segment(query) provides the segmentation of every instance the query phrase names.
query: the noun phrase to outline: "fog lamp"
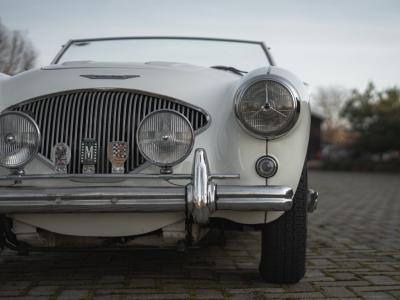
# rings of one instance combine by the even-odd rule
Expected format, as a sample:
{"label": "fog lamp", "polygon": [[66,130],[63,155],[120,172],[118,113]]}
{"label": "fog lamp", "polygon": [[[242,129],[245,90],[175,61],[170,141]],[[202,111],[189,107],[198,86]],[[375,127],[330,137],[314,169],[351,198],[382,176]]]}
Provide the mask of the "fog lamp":
{"label": "fog lamp", "polygon": [[20,112],[10,112],[1,113],[0,118],[0,166],[11,168],[19,168],[28,163],[36,154],[38,150],[40,142],[40,131],[35,121],[31,117],[24,113]]}
{"label": "fog lamp", "polygon": [[137,135],[137,142],[140,153],[151,163],[162,167],[168,167],[173,166],[184,160],[190,153],[192,149],[194,141],[194,135],[192,126],[185,116],[175,111],[169,110],[160,110],[149,114],[143,119],[138,128]]}
{"label": "fog lamp", "polygon": [[278,167],[277,161],[272,157],[270,156],[262,156],[257,160],[256,165],[256,170],[259,176],[266,178],[269,178],[275,175],[277,171]]}

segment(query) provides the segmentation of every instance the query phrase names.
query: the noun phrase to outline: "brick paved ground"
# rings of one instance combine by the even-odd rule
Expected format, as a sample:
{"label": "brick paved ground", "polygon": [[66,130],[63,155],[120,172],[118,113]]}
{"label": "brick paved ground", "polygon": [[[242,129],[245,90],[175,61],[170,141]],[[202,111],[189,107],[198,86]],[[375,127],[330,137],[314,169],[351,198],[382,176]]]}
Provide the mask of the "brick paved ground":
{"label": "brick paved ground", "polygon": [[215,245],[191,250],[186,254],[165,250],[95,253],[38,253],[25,257],[6,250],[0,256],[0,297],[11,299],[204,299],[331,298],[400,299],[400,175],[311,172],[310,184],[320,191],[321,197],[318,210],[310,217],[310,232],[308,258],[308,270],[305,279],[296,285],[267,285],[260,280],[257,269],[258,265],[260,238],[260,233],[227,233],[227,245],[223,248]]}

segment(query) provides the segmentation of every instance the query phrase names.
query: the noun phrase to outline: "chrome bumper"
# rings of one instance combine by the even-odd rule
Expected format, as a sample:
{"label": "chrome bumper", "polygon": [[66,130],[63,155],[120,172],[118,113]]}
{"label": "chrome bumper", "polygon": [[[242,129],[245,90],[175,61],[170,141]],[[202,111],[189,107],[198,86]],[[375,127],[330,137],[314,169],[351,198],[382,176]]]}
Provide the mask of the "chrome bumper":
{"label": "chrome bumper", "polygon": [[[47,188],[36,188],[19,186],[5,187],[0,187],[0,213],[64,213],[87,212],[186,212],[188,217],[193,216],[193,220],[198,223],[206,223],[214,211],[219,210],[244,211],[286,211],[291,209],[293,193],[292,188],[279,186],[240,186],[218,185],[213,182],[213,177],[222,178],[210,174],[207,158],[204,149],[196,149],[190,184],[180,187],[81,187]],[[25,180],[24,175],[18,180]]]}

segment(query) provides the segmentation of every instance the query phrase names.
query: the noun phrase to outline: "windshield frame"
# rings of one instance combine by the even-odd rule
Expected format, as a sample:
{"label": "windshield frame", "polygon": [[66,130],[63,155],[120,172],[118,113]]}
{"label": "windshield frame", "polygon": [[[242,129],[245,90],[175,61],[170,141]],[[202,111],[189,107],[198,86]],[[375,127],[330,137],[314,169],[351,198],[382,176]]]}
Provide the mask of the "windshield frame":
{"label": "windshield frame", "polygon": [[71,45],[77,43],[81,43],[101,41],[124,40],[136,40],[140,39],[144,40],[148,39],[163,40],[187,40],[204,41],[227,42],[236,43],[255,44],[260,46],[264,53],[268,61],[270,66],[275,66],[275,62],[270,52],[270,48],[266,46],[264,42],[260,41],[249,40],[235,39],[215,38],[205,37],[197,37],[175,36],[124,36],[122,37],[106,37],[98,38],[76,39],[72,39],[62,46],[61,50],[57,54],[51,63],[53,65],[58,64],[63,55],[66,53]]}

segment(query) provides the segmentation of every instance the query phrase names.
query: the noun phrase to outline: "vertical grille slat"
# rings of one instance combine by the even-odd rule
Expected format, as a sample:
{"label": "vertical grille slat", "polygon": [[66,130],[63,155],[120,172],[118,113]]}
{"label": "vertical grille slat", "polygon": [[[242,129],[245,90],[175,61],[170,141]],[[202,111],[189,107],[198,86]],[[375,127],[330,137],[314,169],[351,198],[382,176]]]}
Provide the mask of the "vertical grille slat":
{"label": "vertical grille slat", "polygon": [[42,139],[39,153],[50,160],[52,147],[57,143],[62,142],[68,144],[71,149],[71,162],[68,168],[68,173],[81,173],[80,152],[82,138],[92,138],[97,140],[98,146],[98,161],[96,167],[96,173],[111,173],[111,166],[107,158],[107,146],[110,141],[127,141],[129,148],[129,156],[126,166],[128,172],[133,171],[145,162],[137,148],[136,139],[136,131],[141,120],[151,112],[162,109],[172,109],[186,116],[195,131],[207,125],[208,120],[206,115],[200,110],[176,100],[166,97],[133,90],[79,90],[75,91],[67,91],[57,94],[44,96],[27,101],[8,109],[25,112],[34,118],[40,128]]}
{"label": "vertical grille slat", "polygon": [[[79,156],[81,145],[81,135],[82,127],[84,126],[74,126],[74,142],[71,146],[70,144],[71,150],[71,163],[74,164],[74,168],[76,173],[80,173],[80,161]],[[84,99],[84,93],[79,93],[78,96],[77,104],[77,108],[74,113],[75,113],[76,117],[76,122],[80,122],[77,124],[83,124],[82,116],[81,115],[83,107]]]}
{"label": "vertical grille slat", "polygon": [[68,131],[66,125],[68,118],[68,111],[69,111],[68,107],[70,104],[70,100],[69,102],[70,95],[67,95],[63,100],[63,104],[61,118],[61,129],[59,133],[60,139],[59,137],[59,142],[61,142],[65,143],[68,135]]}
{"label": "vertical grille slat", "polygon": [[46,142],[45,146],[46,148],[45,156],[47,157],[51,157],[51,147],[54,143],[53,138],[53,133],[55,132],[54,127],[54,123],[55,116],[53,115],[57,113],[57,107],[55,106],[57,99],[57,98],[50,102],[49,113],[48,111],[49,115],[47,116],[49,120],[47,124],[46,132],[46,136],[42,138],[44,138]]}
{"label": "vertical grille slat", "polygon": [[[116,93],[116,94],[112,99],[112,104],[110,107],[110,121],[111,119],[110,126],[110,136],[108,140],[109,141],[115,141],[118,139],[117,134],[118,121],[117,117],[118,105],[119,101],[118,101],[120,94],[121,93]],[[110,164],[108,167],[111,168]]]}
{"label": "vertical grille slat", "polygon": [[[76,124],[76,109],[78,100],[77,99],[77,93],[74,93],[72,96],[72,101],[71,99],[72,104],[72,108],[70,117],[71,123],[71,127],[68,127],[69,135],[70,137],[67,143],[71,148],[71,152],[75,151],[73,145],[74,144],[73,142],[75,139],[74,128],[74,124]],[[69,164],[69,172],[74,173],[78,172],[77,171],[74,163],[73,162]]]}
{"label": "vertical grille slat", "polygon": [[[138,105],[137,106],[137,110],[135,111],[135,115],[137,116],[135,124],[135,133],[140,121],[137,120],[143,120],[142,109],[142,100],[143,95],[140,94],[137,101]],[[135,165],[139,165],[139,151],[136,151],[133,157],[135,163],[133,164]]]}
{"label": "vertical grille slat", "polygon": [[88,95],[88,96],[86,104],[86,108],[85,117],[86,121],[85,132],[85,138],[90,138],[92,135],[92,116],[91,109],[93,93],[89,94]]}
{"label": "vertical grille slat", "polygon": [[130,111],[129,109],[130,125],[130,133],[129,140],[130,138],[129,148],[130,150],[129,155],[132,159],[129,160],[129,169],[132,170],[136,167],[135,160],[135,156],[136,152],[138,152],[136,148],[136,142],[135,138],[136,138],[135,132],[136,132],[137,113],[138,95],[134,93],[133,98],[133,105],[131,104],[132,105]]}
{"label": "vertical grille slat", "polygon": [[[96,115],[95,120],[96,124],[103,124],[103,109],[104,103],[105,93],[99,93],[101,94],[97,94],[97,98],[100,99],[97,105],[96,106]],[[98,141],[99,145],[102,145],[102,138],[103,130],[104,130],[103,126],[96,126],[96,131],[97,135],[96,136],[96,140]],[[98,153],[99,158],[97,162],[96,170],[103,170],[102,165],[103,167],[103,163],[101,155],[103,153]]]}
{"label": "vertical grille slat", "polygon": [[66,107],[64,113],[64,118],[65,122],[63,125],[63,129],[65,133],[65,137],[63,138],[63,142],[68,144],[68,140],[70,135],[70,133],[68,129],[70,125],[70,118],[66,116],[71,116],[71,108],[72,102],[71,100],[72,96],[70,95],[67,96]]}
{"label": "vertical grille slat", "polygon": [[[102,145],[106,144],[109,139],[110,139],[109,134],[111,117],[109,114],[109,104],[111,100],[110,99],[110,93],[106,93],[105,109],[104,113],[104,117],[103,121],[105,126],[104,125],[103,138]],[[106,151],[101,152],[102,160],[102,169],[105,170],[105,173],[108,173],[108,168],[107,155]]]}
{"label": "vertical grille slat", "polygon": [[46,134],[43,129],[47,127],[47,123],[49,122],[48,114],[49,104],[50,106],[50,101],[43,101],[44,106],[43,113],[43,117],[41,120],[42,125],[38,125],[41,127],[39,127],[41,131],[41,152],[45,157],[49,157],[46,154],[46,141],[48,140]]}

